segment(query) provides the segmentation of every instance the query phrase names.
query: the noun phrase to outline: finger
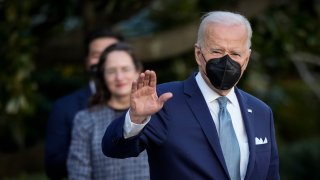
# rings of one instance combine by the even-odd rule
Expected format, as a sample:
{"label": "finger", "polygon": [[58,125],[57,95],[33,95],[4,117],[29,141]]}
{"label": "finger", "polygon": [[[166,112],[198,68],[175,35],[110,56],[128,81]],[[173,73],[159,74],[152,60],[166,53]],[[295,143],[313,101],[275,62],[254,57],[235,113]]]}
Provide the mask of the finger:
{"label": "finger", "polygon": [[132,84],[131,92],[132,94],[136,92],[137,90],[137,81],[133,81]]}
{"label": "finger", "polygon": [[141,73],[138,79],[137,85],[137,89],[141,89],[143,87],[144,83],[145,74],[143,73]]}
{"label": "finger", "polygon": [[157,81],[156,73],[154,71],[150,71],[150,81],[149,79],[150,82],[149,83],[151,87],[156,87]]}
{"label": "finger", "polygon": [[149,86],[150,84],[149,85],[150,81],[150,72],[148,69],[145,73],[146,76],[145,77],[144,82],[144,86]]}
{"label": "finger", "polygon": [[159,102],[162,107],[164,103],[168,100],[173,97],[173,94],[170,92],[168,92],[163,94],[158,98],[158,102]]}

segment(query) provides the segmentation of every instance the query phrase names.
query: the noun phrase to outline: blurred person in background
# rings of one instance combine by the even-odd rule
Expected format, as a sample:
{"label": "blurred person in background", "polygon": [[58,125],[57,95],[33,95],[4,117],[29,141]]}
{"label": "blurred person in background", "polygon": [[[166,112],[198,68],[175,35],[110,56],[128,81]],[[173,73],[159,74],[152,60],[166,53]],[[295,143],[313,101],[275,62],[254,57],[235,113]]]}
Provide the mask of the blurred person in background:
{"label": "blurred person in background", "polygon": [[142,70],[142,65],[135,57],[130,46],[125,43],[118,43],[110,46],[102,53],[97,67],[97,71],[95,76],[96,92],[90,99],[90,103],[88,108],[77,113],[75,117],[72,133],[72,137],[67,164],[68,174],[68,179],[73,180],[135,180],[145,180],[149,179],[149,166],[146,152],[142,153],[137,157],[122,159],[117,159],[105,157],[102,152],[101,145],[102,138],[107,127],[112,121],[128,110],[130,103],[130,97],[132,84],[138,77]]}
{"label": "blurred person in background", "polygon": [[[54,104],[49,117],[47,124],[45,144],[45,168],[47,176],[51,179],[62,179],[67,177],[66,163],[71,139],[71,133],[73,125],[73,120],[76,113],[87,107],[89,97],[95,93],[95,86],[92,80],[90,80],[87,86],[76,91],[57,100]],[[108,29],[97,29],[97,30],[90,32],[85,39],[85,66],[89,75],[95,70],[94,65],[98,63],[99,58],[103,50],[110,45],[123,40],[123,38],[118,34]]]}

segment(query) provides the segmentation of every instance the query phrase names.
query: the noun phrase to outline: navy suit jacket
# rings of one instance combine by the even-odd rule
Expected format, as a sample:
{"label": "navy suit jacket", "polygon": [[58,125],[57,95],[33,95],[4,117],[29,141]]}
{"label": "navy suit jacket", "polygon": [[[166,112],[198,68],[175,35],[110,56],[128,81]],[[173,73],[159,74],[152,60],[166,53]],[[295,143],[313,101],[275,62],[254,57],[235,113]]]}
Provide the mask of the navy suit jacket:
{"label": "navy suit jacket", "polygon": [[87,86],[57,100],[54,104],[50,115],[47,124],[46,136],[45,147],[45,167],[47,175],[52,179],[61,179],[67,177],[67,173],[66,164],[69,148],[71,141],[71,136],[73,121],[75,114],[81,110],[86,108],[88,100],[92,93],[89,86]]}
{"label": "navy suit jacket", "polygon": [[[102,143],[103,152],[107,156],[117,158],[124,158],[137,155],[146,148],[148,154],[151,179],[167,180],[184,179],[215,179],[220,180],[229,179],[218,136],[215,125],[203,96],[196,82],[194,75],[182,82],[174,82],[162,84],[157,87],[158,94],[162,94],[166,92],[173,92],[173,98],[166,102],[163,108],[157,113],[152,116],[150,121],[138,135],[127,139],[123,138],[123,128],[125,116],[113,121],[106,131]],[[279,162],[275,136],[273,117],[271,109],[263,102],[239,89],[235,88],[248,138],[249,149],[250,153],[245,180],[254,180],[279,179]],[[256,145],[255,141],[255,137],[264,139],[267,138],[268,143],[264,144]]]}

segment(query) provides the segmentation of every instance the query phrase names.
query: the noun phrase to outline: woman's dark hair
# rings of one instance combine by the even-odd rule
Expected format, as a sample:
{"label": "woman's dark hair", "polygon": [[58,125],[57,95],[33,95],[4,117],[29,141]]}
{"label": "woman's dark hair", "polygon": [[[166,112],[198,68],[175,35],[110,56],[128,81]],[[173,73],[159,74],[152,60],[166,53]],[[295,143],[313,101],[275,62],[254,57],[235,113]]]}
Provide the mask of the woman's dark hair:
{"label": "woman's dark hair", "polygon": [[141,62],[137,60],[130,45],[126,43],[122,42],[118,42],[118,43],[113,44],[108,47],[101,53],[98,64],[96,66],[96,71],[94,76],[93,77],[95,84],[96,88],[96,92],[89,100],[89,107],[100,104],[104,104],[110,99],[111,95],[110,91],[105,83],[104,76],[104,65],[106,61],[108,56],[111,52],[118,51],[123,51],[128,53],[131,57],[136,70],[138,71],[142,71],[143,67]]}

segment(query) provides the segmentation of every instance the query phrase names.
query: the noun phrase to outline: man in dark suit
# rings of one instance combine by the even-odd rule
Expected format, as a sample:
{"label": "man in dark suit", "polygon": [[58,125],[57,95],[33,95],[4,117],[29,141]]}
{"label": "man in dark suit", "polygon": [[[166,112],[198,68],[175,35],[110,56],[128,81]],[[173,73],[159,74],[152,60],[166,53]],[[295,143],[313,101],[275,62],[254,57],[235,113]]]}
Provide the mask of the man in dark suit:
{"label": "man in dark suit", "polygon": [[102,141],[103,152],[107,156],[117,158],[136,156],[146,148],[148,154],[151,179],[167,180],[182,179],[213,179],[222,180],[227,179],[236,180],[240,179],[252,180],[279,179],[279,162],[272,111],[266,104],[249,94],[235,87],[247,67],[249,61],[252,31],[250,24],[246,18],[239,14],[221,11],[207,13],[203,18],[199,28],[197,42],[194,49],[196,61],[199,67],[199,72],[192,75],[184,81],[166,83],[156,86],[156,75],[154,71],[145,71],[132,86],[131,103],[130,109],[125,115],[113,121],[106,131]]}
{"label": "man in dark suit", "polygon": [[[51,179],[61,179],[67,177],[66,162],[70,145],[72,128],[73,124],[73,120],[76,113],[85,108],[86,108],[88,99],[95,91],[95,86],[92,80],[87,86],[61,98],[56,101],[53,106],[47,125],[46,137],[45,146],[45,167],[47,175]],[[85,62],[86,68],[89,73],[94,70],[94,65],[98,63],[100,55],[106,47],[117,42],[123,39],[119,35],[107,29],[99,29],[90,33],[89,33],[85,40],[86,55]]]}

